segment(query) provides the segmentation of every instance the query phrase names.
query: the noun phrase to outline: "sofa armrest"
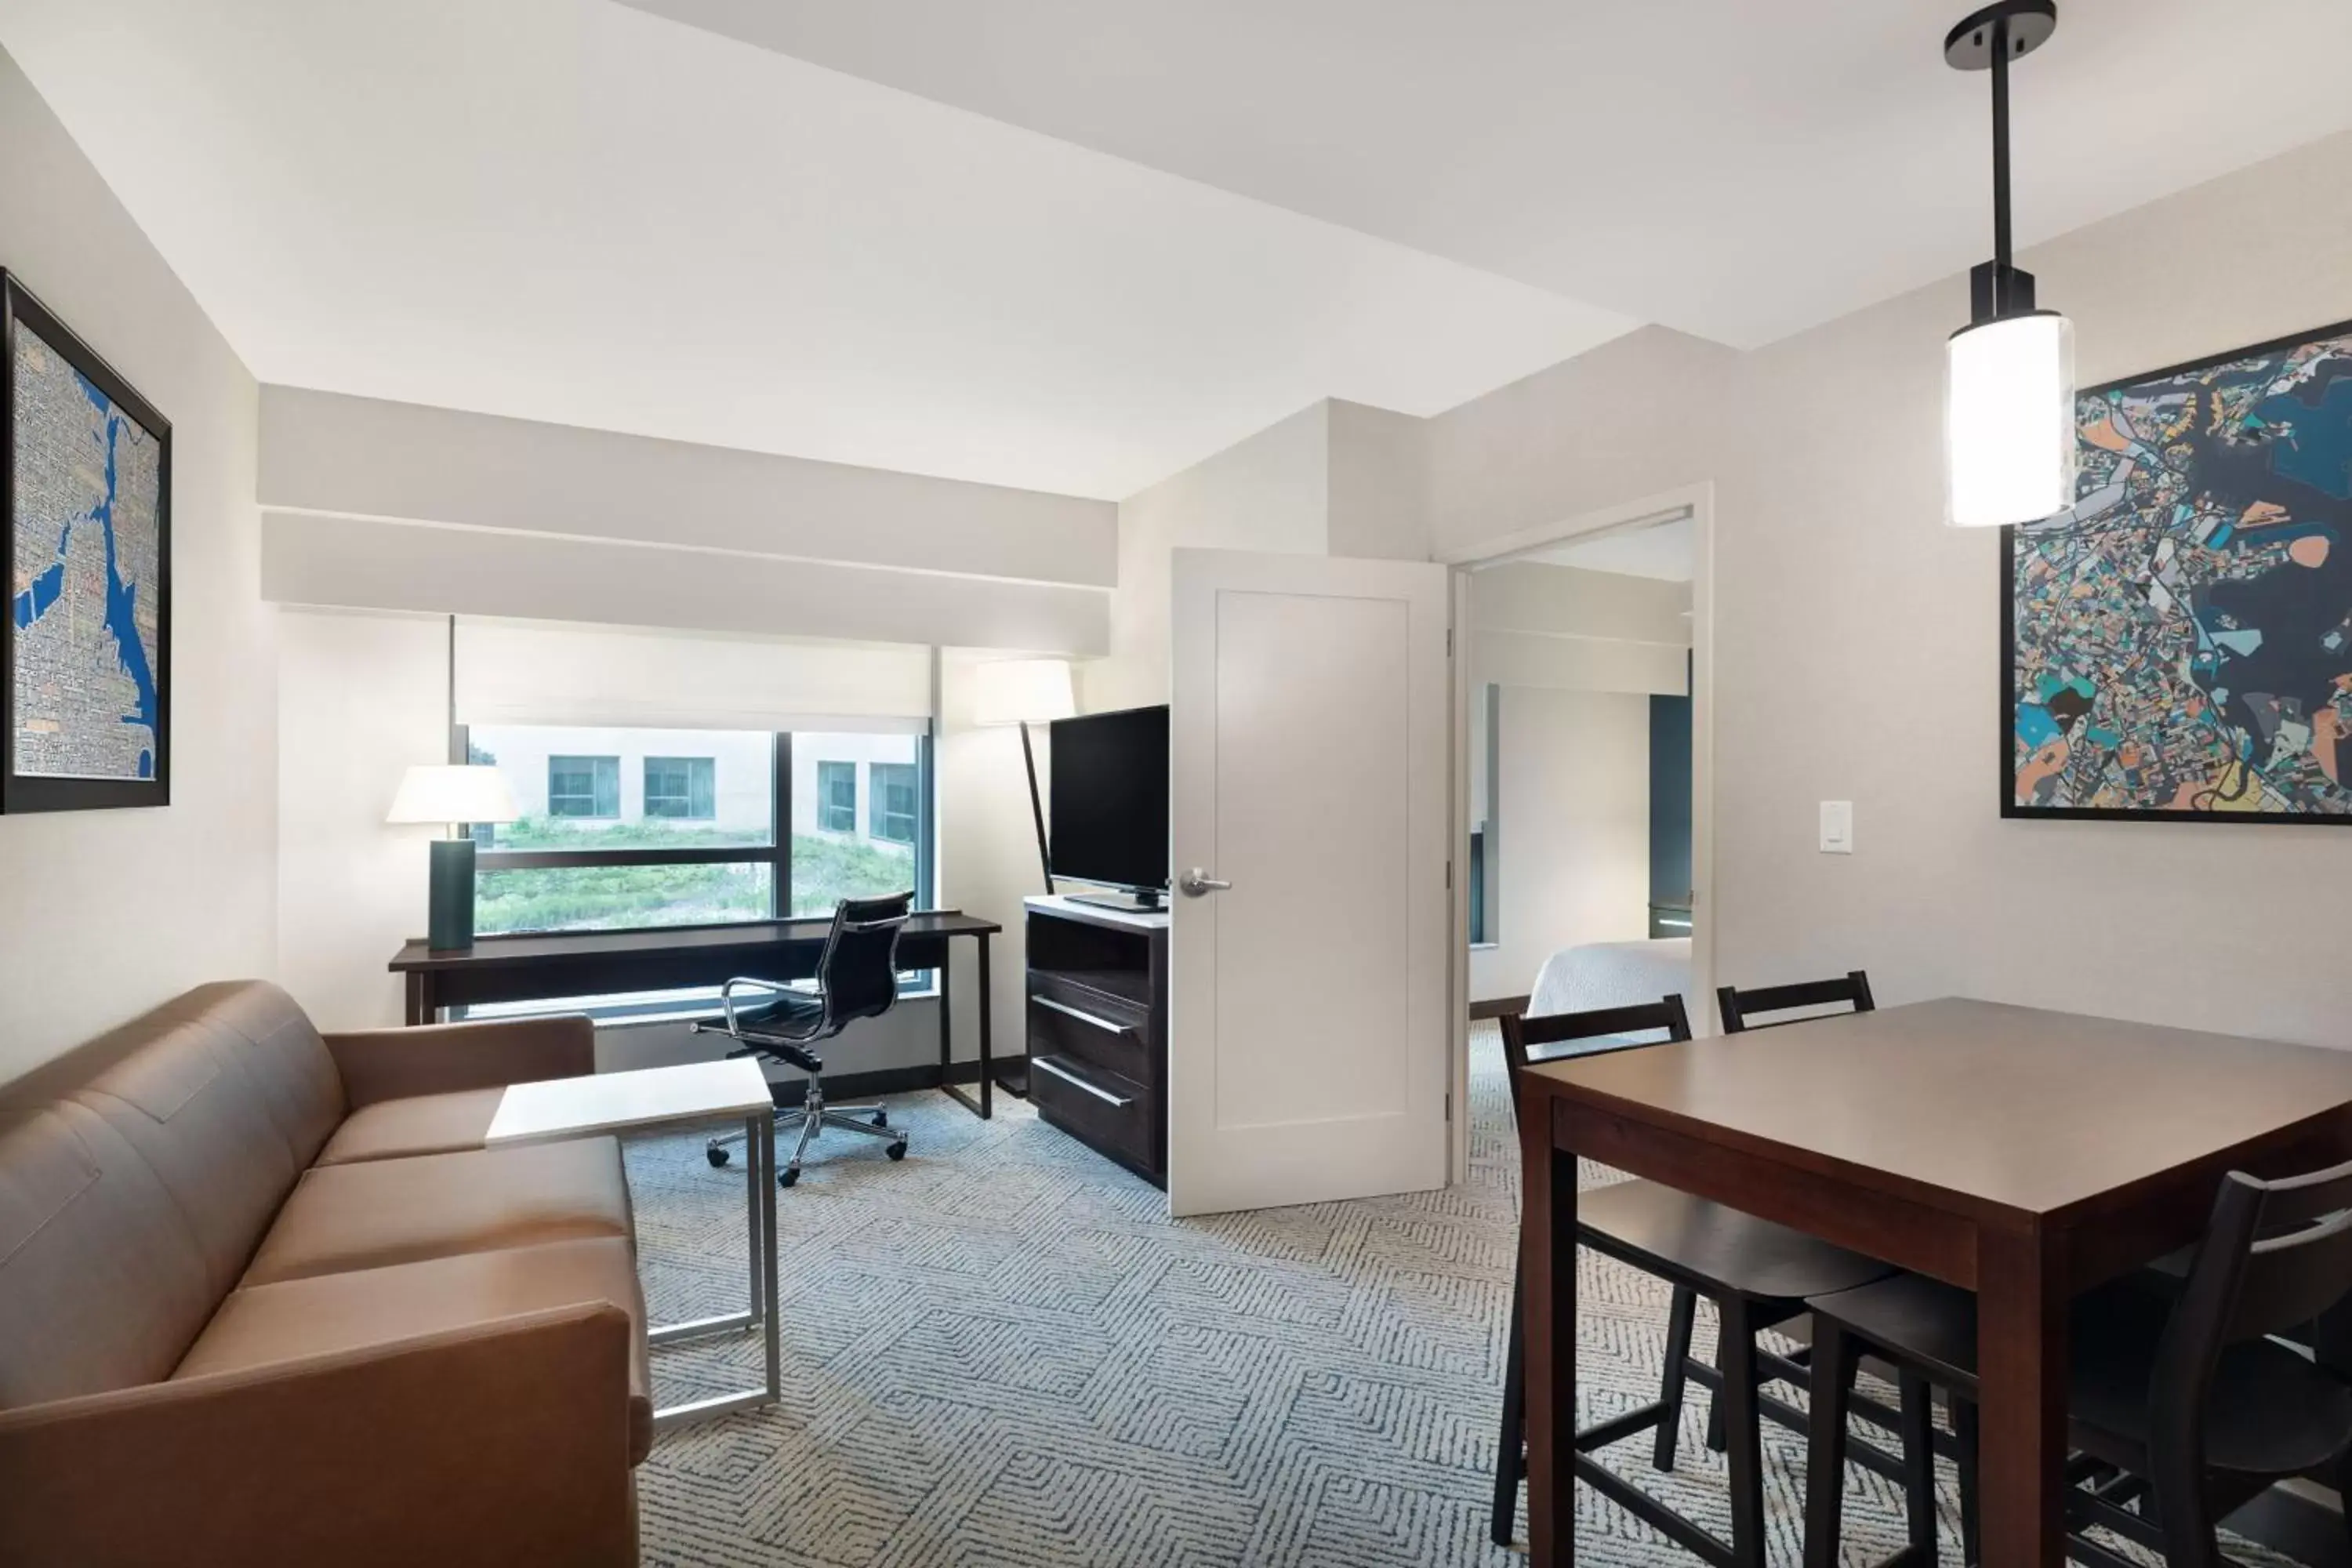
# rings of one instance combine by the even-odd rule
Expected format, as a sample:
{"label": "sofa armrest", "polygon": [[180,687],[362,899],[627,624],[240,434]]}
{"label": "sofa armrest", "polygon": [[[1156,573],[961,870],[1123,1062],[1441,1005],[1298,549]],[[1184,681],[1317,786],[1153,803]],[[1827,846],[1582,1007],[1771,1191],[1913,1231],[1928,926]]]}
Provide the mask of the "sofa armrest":
{"label": "sofa armrest", "polygon": [[598,1301],[369,1347],[0,1412],[0,1563],[111,1568],[163,1563],[233,1563],[257,1568],[455,1563],[635,1565],[637,1554],[628,1432],[630,1321],[623,1309]]}
{"label": "sofa armrest", "polygon": [[593,1023],[584,1015],[566,1014],[523,1018],[325,1034],[323,1038],[341,1077],[348,1104],[353,1109],[388,1100],[592,1074],[594,1070]]}

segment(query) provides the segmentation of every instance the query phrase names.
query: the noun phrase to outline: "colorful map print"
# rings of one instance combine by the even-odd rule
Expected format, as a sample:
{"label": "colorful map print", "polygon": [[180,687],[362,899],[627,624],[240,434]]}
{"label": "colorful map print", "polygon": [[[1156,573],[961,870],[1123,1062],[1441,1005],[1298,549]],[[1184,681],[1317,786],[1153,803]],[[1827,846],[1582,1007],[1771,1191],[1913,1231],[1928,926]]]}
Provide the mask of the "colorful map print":
{"label": "colorful map print", "polygon": [[2071,511],[2012,532],[2010,775],[2012,809],[2179,814],[2263,814],[2352,819],[2352,327],[2329,335],[2085,394],[2078,401],[2079,499]]}
{"label": "colorful map print", "polygon": [[13,365],[15,496],[11,609],[15,640],[15,769],[19,776],[121,780],[148,780],[155,774],[160,563],[161,444],[20,321]]}

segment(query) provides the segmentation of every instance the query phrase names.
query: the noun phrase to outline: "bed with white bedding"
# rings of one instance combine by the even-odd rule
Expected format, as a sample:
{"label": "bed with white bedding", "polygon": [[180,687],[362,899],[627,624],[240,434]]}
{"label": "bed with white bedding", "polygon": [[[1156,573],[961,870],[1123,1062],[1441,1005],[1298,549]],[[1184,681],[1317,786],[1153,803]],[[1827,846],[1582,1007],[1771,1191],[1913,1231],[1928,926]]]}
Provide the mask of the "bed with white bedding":
{"label": "bed with white bedding", "polygon": [[1528,1011],[1530,1016],[1656,1002],[1667,993],[1687,994],[1691,981],[1691,938],[1681,937],[1630,942],[1584,944],[1561,950],[1546,960],[1536,980]]}

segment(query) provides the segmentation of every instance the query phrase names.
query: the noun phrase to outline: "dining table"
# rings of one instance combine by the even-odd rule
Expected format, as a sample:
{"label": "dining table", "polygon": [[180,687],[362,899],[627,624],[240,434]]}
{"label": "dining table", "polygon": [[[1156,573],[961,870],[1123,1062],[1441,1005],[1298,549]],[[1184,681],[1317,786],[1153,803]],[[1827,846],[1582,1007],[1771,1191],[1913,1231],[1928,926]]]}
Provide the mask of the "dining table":
{"label": "dining table", "polygon": [[2069,1301],[2075,1294],[2195,1242],[2229,1170],[2272,1178],[2352,1159],[2352,1053],[1971,999],[1947,998],[1713,1037],[1533,1064],[1519,1077],[1528,1545],[1535,1568],[1564,1568],[1576,1561],[1573,1443],[1577,1363],[1575,1246],[1579,1157],[1705,1197],[1976,1292],[1981,1393],[1979,1507],[1983,1561],[2007,1568],[2056,1568],[2063,1560]]}

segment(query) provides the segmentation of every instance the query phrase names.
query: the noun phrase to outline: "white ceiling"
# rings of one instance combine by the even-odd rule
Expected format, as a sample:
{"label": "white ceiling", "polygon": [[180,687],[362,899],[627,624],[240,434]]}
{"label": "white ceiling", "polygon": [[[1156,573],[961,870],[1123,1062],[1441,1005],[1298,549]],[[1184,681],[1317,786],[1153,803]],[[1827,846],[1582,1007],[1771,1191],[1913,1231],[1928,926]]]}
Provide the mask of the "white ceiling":
{"label": "white ceiling", "polygon": [[1570,356],[1634,324],[1557,294],[601,0],[0,0],[0,39],[261,380],[1097,497],[1121,498],[1327,395],[1429,414]]}
{"label": "white ceiling", "polygon": [[1581,542],[1544,549],[1511,558],[1667,581],[1690,582],[1694,575],[1695,524],[1687,516],[1674,521],[1640,528],[1615,531]]}
{"label": "white ceiling", "polygon": [[[1937,46],[1963,0],[0,0],[1,40],[259,376],[268,381],[1101,497],[1122,497],[1328,395],[1428,415],[1652,321],[1750,345],[1964,268],[1989,249],[1985,79],[1949,72]],[[2352,96],[2295,62],[2352,58],[2347,0],[2066,0],[2061,30],[2018,74],[2019,235],[2031,242],[2352,124]]]}
{"label": "white ceiling", "polygon": [[[1941,37],[1975,0],[626,0],[798,56],[1735,346],[1752,346],[1966,268],[1990,252],[1989,79],[1943,64]],[[2352,53],[2352,5],[2344,0],[2063,0],[2057,35],[2015,73],[2017,233],[2028,244],[2352,125],[2341,65]]]}

